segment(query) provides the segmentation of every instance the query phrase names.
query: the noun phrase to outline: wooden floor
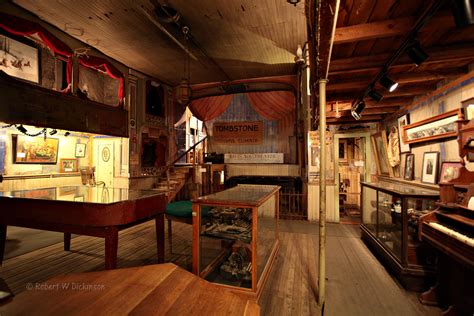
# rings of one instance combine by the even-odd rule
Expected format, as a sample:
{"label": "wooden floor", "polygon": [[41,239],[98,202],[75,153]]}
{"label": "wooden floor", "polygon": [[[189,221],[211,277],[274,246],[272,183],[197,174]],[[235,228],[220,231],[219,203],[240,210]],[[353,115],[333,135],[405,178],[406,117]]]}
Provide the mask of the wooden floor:
{"label": "wooden floor", "polygon": [[[415,293],[406,292],[389,274],[360,240],[359,226],[351,225],[329,224],[327,228],[327,270],[325,315],[440,315],[440,309],[424,306],[417,302]],[[281,221],[280,229],[281,245],[280,252],[259,303],[261,308],[262,315],[320,315],[321,311],[316,304],[317,290],[317,267],[318,235],[317,224],[300,221]],[[104,249],[104,239],[82,236],[78,236],[72,240],[71,252],[64,252],[61,242],[5,260],[0,270],[0,277],[4,279],[15,294],[27,290],[27,285],[45,281],[52,276],[80,272],[102,270],[104,263],[103,255]],[[119,239],[118,267],[129,267],[156,263],[155,235],[153,221],[120,232]],[[173,245],[171,253],[167,241],[165,251],[166,261],[170,261],[190,271],[192,262],[191,253],[191,226],[180,223],[173,223]],[[8,237],[15,245],[15,252],[21,247],[21,229],[16,236],[14,230]],[[60,235],[52,236],[50,242]]]}

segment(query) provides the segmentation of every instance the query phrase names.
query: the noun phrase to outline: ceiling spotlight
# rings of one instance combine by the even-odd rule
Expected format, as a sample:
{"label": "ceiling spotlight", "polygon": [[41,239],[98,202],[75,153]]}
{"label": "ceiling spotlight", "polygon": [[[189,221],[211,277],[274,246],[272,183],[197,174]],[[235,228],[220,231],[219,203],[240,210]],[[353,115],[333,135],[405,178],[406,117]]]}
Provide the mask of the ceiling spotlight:
{"label": "ceiling spotlight", "polygon": [[16,126],[17,130],[24,134],[28,132],[27,131],[26,128],[22,125],[18,125],[20,126]]}
{"label": "ceiling spotlight", "polygon": [[65,137],[69,136],[71,133],[68,131],[67,130],[64,134]]}
{"label": "ceiling spotlight", "polygon": [[468,26],[474,24],[474,10],[473,6],[472,1],[466,0],[451,0],[451,7],[453,16],[457,27],[459,28]]}
{"label": "ceiling spotlight", "polygon": [[58,132],[56,131],[58,130],[54,129],[50,131],[49,134],[51,136],[56,134]]}
{"label": "ceiling spotlight", "polygon": [[374,100],[378,102],[382,100],[383,99],[383,95],[378,92],[374,89],[372,89],[368,92],[368,96],[372,98]]}
{"label": "ceiling spotlight", "polygon": [[385,75],[379,81],[381,85],[385,88],[389,90],[389,92],[393,92],[398,86],[398,83],[392,80]]}
{"label": "ceiling spotlight", "polygon": [[297,6],[295,5],[301,1],[302,0],[287,0],[287,2],[294,5],[295,6]]}
{"label": "ceiling spotlight", "polygon": [[360,120],[362,111],[364,110],[365,106],[365,102],[362,100],[355,102],[353,107],[351,109],[351,114],[356,120]]}
{"label": "ceiling spotlight", "polygon": [[409,47],[406,52],[412,61],[418,66],[422,63],[429,57],[427,53],[422,49],[419,43],[420,42],[415,42],[413,45],[409,46]]}

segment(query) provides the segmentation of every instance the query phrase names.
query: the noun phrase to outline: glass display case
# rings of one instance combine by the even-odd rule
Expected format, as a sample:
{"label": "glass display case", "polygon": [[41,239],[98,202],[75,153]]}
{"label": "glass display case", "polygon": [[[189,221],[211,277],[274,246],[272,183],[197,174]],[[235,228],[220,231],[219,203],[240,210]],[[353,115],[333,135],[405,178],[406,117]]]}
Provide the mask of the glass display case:
{"label": "glass display case", "polygon": [[418,234],[418,219],[421,215],[426,214],[435,208],[435,201],[439,199],[439,194],[438,190],[427,189],[404,183],[381,182],[375,183],[361,182],[362,192],[362,222],[361,226],[362,238],[397,277],[404,287],[413,290],[420,290],[425,288],[425,284],[434,276],[435,268],[435,254],[433,250],[419,241]]}
{"label": "glass display case", "polygon": [[193,273],[211,282],[228,287],[233,290],[246,293],[256,298],[260,295],[278,250],[279,186],[271,185],[238,185],[229,189],[193,200]]}

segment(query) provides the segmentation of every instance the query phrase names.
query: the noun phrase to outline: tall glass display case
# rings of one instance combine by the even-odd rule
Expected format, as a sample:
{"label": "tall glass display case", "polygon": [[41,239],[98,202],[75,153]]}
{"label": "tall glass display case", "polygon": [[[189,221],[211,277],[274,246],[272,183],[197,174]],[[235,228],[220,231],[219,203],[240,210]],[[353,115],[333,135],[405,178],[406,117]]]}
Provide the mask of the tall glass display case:
{"label": "tall glass display case", "polygon": [[198,198],[193,201],[193,273],[207,280],[239,292],[243,292],[257,299],[261,292],[279,248],[278,235],[279,200],[279,186],[269,185],[237,185],[237,186],[220,192]]}
{"label": "tall glass display case", "polygon": [[362,238],[378,256],[395,274],[404,287],[411,290],[421,290],[426,288],[426,283],[434,276],[435,268],[435,253],[431,248],[421,243],[418,238],[418,219],[421,215],[426,214],[435,208],[435,201],[439,199],[439,191],[427,189],[404,183],[381,182],[375,183],[361,182],[362,192],[362,221],[361,228]]}

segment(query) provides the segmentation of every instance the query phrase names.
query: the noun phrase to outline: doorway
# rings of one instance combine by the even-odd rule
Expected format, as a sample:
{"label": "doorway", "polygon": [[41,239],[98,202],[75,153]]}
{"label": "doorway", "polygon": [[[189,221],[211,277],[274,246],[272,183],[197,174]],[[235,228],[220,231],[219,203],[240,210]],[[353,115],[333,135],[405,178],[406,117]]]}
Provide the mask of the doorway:
{"label": "doorway", "polygon": [[96,149],[95,161],[96,169],[95,176],[97,182],[103,181],[107,187],[113,187],[114,183],[114,147],[112,142],[97,142]]}
{"label": "doorway", "polygon": [[344,134],[336,135],[335,139],[336,163],[336,171],[338,175],[339,195],[338,193],[336,204],[339,209],[339,222],[342,224],[361,224],[361,187],[360,182],[365,180],[368,176],[367,172],[368,160],[370,148],[369,136],[364,134],[352,133],[350,134]]}

